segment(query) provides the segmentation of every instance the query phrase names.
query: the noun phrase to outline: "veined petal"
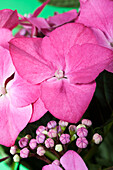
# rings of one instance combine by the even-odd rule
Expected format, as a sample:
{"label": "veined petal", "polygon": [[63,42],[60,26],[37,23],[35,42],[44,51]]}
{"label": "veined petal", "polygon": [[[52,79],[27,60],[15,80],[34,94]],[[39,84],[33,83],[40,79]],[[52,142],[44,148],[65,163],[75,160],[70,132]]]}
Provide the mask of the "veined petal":
{"label": "veined petal", "polygon": [[0,46],[0,86],[4,86],[4,84],[7,78],[9,77],[14,73],[15,69],[12,63],[11,57],[9,51],[6,49]]}
{"label": "veined petal", "polygon": [[5,48],[9,49],[9,43],[8,42],[13,38],[12,33],[9,29],[4,28],[0,28],[0,45]]}
{"label": "veined petal", "polygon": [[23,130],[29,121],[31,117],[32,112],[32,108],[31,105],[25,107],[17,108],[15,107],[11,104],[7,95],[3,95],[5,96],[0,97],[0,144],[4,145],[8,147],[14,145],[16,139],[21,130]]}
{"label": "veined petal", "polygon": [[16,107],[21,107],[26,106],[34,102],[39,98],[40,94],[40,85],[34,85],[29,83],[23,79],[16,73],[15,72],[14,79],[11,81],[9,81],[6,87],[7,92],[10,97],[10,98],[12,105],[14,105]]}
{"label": "veined petal", "polygon": [[3,9],[5,10],[0,10],[0,28],[7,28],[11,30],[18,25],[18,17],[16,9],[15,11],[14,11],[10,9]]}
{"label": "veined petal", "polygon": [[41,51],[41,45],[42,39],[40,38],[16,38],[10,41],[10,50],[13,62],[16,69],[19,75],[25,79],[26,80],[34,84],[37,84],[48,78],[49,78],[54,75],[54,71],[51,70],[51,65],[48,65],[47,60],[42,56]]}
{"label": "veined petal", "polygon": [[72,47],[66,59],[67,65],[65,73],[68,78],[70,79],[71,83],[89,83],[96,79],[96,78],[99,74],[101,72],[113,61],[113,51],[108,49],[107,48],[92,44],[85,44],[80,46],[78,45]]}
{"label": "veined petal", "polygon": [[64,80],[49,81],[43,82],[41,86],[42,91],[41,96],[42,101],[43,101],[46,108],[52,115],[59,119],[67,121],[73,123],[77,123],[80,119],[86,110],[93,96],[95,89],[96,84],[94,83],[79,85],[70,84],[68,80],[62,79]]}
{"label": "veined petal", "polygon": [[88,169],[85,164],[81,157],[74,151],[70,150],[68,151],[61,157],[60,162],[65,169],[66,170],[88,170]]}
{"label": "veined petal", "polygon": [[47,110],[44,105],[44,104],[40,98],[35,102],[33,104],[33,112],[30,120],[29,123],[39,120],[47,111]]}

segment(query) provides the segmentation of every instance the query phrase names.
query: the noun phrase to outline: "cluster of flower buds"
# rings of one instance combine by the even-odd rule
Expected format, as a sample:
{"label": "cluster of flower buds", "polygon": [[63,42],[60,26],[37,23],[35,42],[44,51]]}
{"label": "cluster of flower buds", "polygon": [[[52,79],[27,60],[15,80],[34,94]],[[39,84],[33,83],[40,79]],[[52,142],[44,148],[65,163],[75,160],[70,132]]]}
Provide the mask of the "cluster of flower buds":
{"label": "cluster of flower buds", "polygon": [[[55,153],[56,152],[58,153],[63,151],[63,149],[67,147],[72,141],[75,141],[75,143],[77,147],[82,149],[87,147],[88,143],[88,140],[86,139],[88,134],[88,129],[92,124],[92,122],[91,121],[87,119],[84,119],[80,122],[82,123],[77,125],[77,126],[73,124],[69,125],[69,123],[61,120],[60,120],[57,125],[57,122],[53,120],[47,123],[47,126],[39,126],[36,131],[36,137],[34,138],[33,139],[31,135],[27,135],[19,140],[18,145],[20,146],[13,146],[10,148],[10,152],[13,156],[14,155],[13,159],[15,162],[19,162],[21,158],[26,158],[30,156],[33,154],[40,156],[44,156],[48,150],[49,150]],[[97,133],[95,135],[94,133],[93,140],[92,140],[95,144],[99,144],[102,140],[102,136]],[[67,133],[65,133],[65,129]]]}

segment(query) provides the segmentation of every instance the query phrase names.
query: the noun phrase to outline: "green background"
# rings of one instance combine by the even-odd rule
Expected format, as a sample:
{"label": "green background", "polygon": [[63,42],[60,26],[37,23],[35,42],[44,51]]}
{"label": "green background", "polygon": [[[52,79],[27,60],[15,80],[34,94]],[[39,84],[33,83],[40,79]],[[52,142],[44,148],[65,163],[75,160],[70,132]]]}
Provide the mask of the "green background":
{"label": "green background", "polygon": [[[22,15],[26,14],[33,13],[35,9],[41,5],[43,3],[41,3],[36,0],[2,0],[4,1],[0,1],[0,10],[5,9],[10,9],[14,10],[17,9],[18,13],[22,14]],[[46,18],[50,16],[53,16],[55,11],[60,12],[58,13],[62,13],[70,10],[74,8],[58,7],[56,7],[48,5],[43,9],[43,10],[39,16],[40,17]],[[1,162],[0,165],[0,170],[11,170],[11,168],[6,165],[5,161],[3,162]],[[24,170],[27,168],[24,168],[21,164],[20,169],[20,170]],[[0,158],[4,156],[1,153],[2,152],[0,148],[0,156],[1,154]],[[16,170],[18,165],[18,162],[17,164],[16,162],[15,167],[14,169]],[[4,158],[6,156],[5,154]]]}

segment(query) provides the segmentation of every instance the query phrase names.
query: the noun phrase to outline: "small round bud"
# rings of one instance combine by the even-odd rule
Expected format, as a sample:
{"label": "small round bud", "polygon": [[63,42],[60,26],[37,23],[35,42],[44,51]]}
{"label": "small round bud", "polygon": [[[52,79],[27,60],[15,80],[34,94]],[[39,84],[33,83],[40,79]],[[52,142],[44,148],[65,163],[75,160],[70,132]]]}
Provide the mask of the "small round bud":
{"label": "small round bud", "polygon": [[53,120],[47,123],[47,127],[48,129],[55,128],[57,125],[56,121]]}
{"label": "small round bud", "polygon": [[36,136],[36,140],[38,144],[43,143],[45,139],[45,135],[40,133],[40,134]]}
{"label": "small round bud", "polygon": [[80,137],[86,137],[88,133],[88,130],[86,128],[82,127],[78,129],[77,130],[77,135]]}
{"label": "small round bud", "polygon": [[36,139],[31,139],[29,145],[31,149],[35,149],[37,147],[37,143]]}
{"label": "small round bud", "polygon": [[80,138],[79,137],[76,141],[76,143],[77,147],[82,148],[86,148],[88,144],[88,142],[86,138],[84,137]]}
{"label": "small round bud", "polygon": [[80,122],[83,124],[89,127],[92,125],[92,121],[88,119],[84,119]]}
{"label": "small round bud", "polygon": [[16,154],[18,147],[15,145],[10,148],[10,152],[12,155]]}
{"label": "small round bud", "polygon": [[48,133],[48,136],[51,138],[55,138],[57,135],[57,131],[54,129],[50,129]]}
{"label": "small round bud", "polygon": [[78,128],[74,125],[70,125],[68,129],[69,129],[69,133],[70,132],[76,133],[77,129],[75,128]]}
{"label": "small round bud", "polygon": [[93,140],[95,144],[97,144],[101,143],[103,139],[102,140],[102,136],[97,133],[96,132],[93,136]]}
{"label": "small round bud", "polygon": [[43,156],[45,153],[46,152],[43,147],[39,146],[37,149],[37,153],[39,156]]}
{"label": "small round bud", "polygon": [[28,134],[28,135],[25,136],[25,139],[26,137],[29,141],[32,137],[32,136]]}
{"label": "small round bud", "polygon": [[37,136],[38,135],[43,132],[46,128],[45,126],[39,126],[36,131]]}
{"label": "small round bud", "polygon": [[23,158],[27,158],[29,156],[29,152],[30,152],[27,148],[23,148],[20,152],[20,157]]}
{"label": "small round bud", "polygon": [[77,129],[77,130],[82,127],[86,128],[86,126],[82,124],[80,124],[76,127]]}
{"label": "small round bud", "polygon": [[60,161],[56,159],[57,160],[55,160],[51,163],[58,166],[60,166]]}
{"label": "small round bud", "polygon": [[57,133],[60,133],[62,131],[60,126],[56,126],[58,127],[55,129],[57,129]]}
{"label": "small round bud", "polygon": [[70,135],[68,134],[62,134],[60,137],[60,141],[62,144],[66,144],[70,142]]}
{"label": "small round bud", "polygon": [[67,127],[68,126],[68,122],[61,120],[59,121],[59,125],[63,127]]}
{"label": "small round bud", "polygon": [[45,140],[45,146],[48,148],[54,147],[54,140],[50,138],[49,138]]}
{"label": "small round bud", "polygon": [[28,144],[28,139],[24,137],[20,139],[19,142],[19,146],[22,148],[27,146]]}
{"label": "small round bud", "polygon": [[13,161],[16,162],[20,162],[20,156],[17,154],[15,154],[13,158]]}
{"label": "small round bud", "polygon": [[55,149],[57,152],[61,152],[63,149],[62,145],[61,144],[57,144],[55,147]]}

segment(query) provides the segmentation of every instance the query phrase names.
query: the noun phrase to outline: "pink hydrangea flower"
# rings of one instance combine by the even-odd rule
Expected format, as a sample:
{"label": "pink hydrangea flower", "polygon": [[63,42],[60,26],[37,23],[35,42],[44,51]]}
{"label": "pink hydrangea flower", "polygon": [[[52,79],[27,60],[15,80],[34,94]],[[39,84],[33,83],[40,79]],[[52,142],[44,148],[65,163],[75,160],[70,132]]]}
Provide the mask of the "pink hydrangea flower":
{"label": "pink hydrangea flower", "polygon": [[[113,50],[113,1],[107,0],[84,0],[80,0],[80,14],[78,18],[77,22],[85,24],[87,26],[92,27],[92,28],[94,32],[96,37],[99,44]],[[109,66],[106,69],[111,72],[113,72],[113,62],[111,62]]]}
{"label": "pink hydrangea flower", "polygon": [[[64,169],[67,170],[88,170],[88,169],[85,164],[81,157],[74,151],[70,150],[68,151],[61,157],[60,162]],[[63,169],[59,166],[54,164],[49,164],[51,165],[47,165],[42,168],[42,170],[61,170]]]}
{"label": "pink hydrangea flower", "polygon": [[91,100],[95,90],[96,84],[94,81],[101,71],[103,71],[111,61],[113,53],[111,50],[107,49],[96,44],[97,43],[94,35],[90,29],[81,24],[71,23],[60,27],[53,31],[51,33],[49,37],[39,38],[16,38],[10,41],[10,50],[12,57],[13,62],[18,73],[25,79],[33,84],[41,83],[41,95],[40,97],[44,103],[44,105],[49,112],[54,116],[59,119],[74,123],[78,122],[86,110]]}

